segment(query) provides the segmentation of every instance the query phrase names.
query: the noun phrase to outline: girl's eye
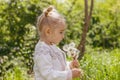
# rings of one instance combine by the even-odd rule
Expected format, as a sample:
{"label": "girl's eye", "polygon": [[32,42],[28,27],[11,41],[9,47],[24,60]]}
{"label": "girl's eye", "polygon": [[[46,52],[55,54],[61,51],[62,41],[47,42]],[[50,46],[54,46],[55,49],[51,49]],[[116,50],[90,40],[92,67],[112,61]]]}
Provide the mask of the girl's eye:
{"label": "girl's eye", "polygon": [[63,30],[61,33],[60,31],[60,34],[64,34]]}
{"label": "girl's eye", "polygon": [[62,34],[64,32],[59,32]]}

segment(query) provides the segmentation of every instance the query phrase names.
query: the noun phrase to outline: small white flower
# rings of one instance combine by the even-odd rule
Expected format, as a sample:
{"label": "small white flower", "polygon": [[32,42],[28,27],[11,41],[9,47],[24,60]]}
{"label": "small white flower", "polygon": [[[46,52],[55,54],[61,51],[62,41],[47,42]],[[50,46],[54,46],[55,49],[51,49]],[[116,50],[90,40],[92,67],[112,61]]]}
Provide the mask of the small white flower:
{"label": "small white flower", "polygon": [[68,50],[69,52],[69,48],[68,45],[64,45],[63,48],[63,50],[67,52]]}
{"label": "small white flower", "polygon": [[71,47],[75,47],[75,43],[73,42],[72,42],[68,45]]}
{"label": "small white flower", "polygon": [[68,44],[63,46],[63,50],[66,51],[66,52],[68,56],[68,57],[77,58],[78,58],[78,56],[80,52],[79,50],[75,48],[75,43],[71,42],[73,43]]}

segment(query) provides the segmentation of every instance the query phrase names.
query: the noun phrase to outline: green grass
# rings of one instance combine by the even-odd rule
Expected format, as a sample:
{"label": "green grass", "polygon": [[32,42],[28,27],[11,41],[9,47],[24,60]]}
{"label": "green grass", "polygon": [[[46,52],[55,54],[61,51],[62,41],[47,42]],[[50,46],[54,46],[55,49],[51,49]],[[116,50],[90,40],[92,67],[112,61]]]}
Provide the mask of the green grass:
{"label": "green grass", "polygon": [[6,73],[3,80],[33,80],[33,78],[29,77],[31,76],[27,74],[27,69],[23,67],[16,66],[12,69],[11,69],[8,71]]}
{"label": "green grass", "polygon": [[[110,51],[103,50],[105,51],[101,50],[91,50],[87,52],[86,53],[83,58],[80,62],[80,65],[82,66],[80,66],[84,72],[84,75],[81,80],[116,80],[120,80],[120,51],[119,49],[115,49],[111,51],[109,50]],[[33,80],[33,78],[29,77],[31,76],[27,74],[27,69],[23,67],[19,66],[15,66],[14,68],[9,70],[10,71],[5,72],[4,80]],[[81,79],[76,78],[78,79],[73,79],[75,80],[79,80]]]}
{"label": "green grass", "polygon": [[[120,50],[118,49],[116,49],[112,51],[94,51],[90,53],[85,54],[85,55],[81,61],[80,62],[81,66],[82,70],[83,68],[84,74],[83,80],[120,80]],[[78,80],[80,79],[75,79]]]}

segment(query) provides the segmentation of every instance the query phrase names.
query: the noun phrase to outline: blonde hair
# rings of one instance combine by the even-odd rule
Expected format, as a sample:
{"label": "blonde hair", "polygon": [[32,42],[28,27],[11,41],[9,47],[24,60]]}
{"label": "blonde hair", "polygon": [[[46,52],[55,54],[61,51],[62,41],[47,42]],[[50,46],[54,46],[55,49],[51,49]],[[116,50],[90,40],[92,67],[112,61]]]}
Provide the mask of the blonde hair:
{"label": "blonde hair", "polygon": [[44,10],[42,14],[38,17],[37,22],[37,27],[39,35],[43,32],[44,32],[44,29],[43,28],[49,27],[54,29],[62,25],[62,26],[66,26],[64,17],[58,13],[56,9],[52,6],[50,6]]}

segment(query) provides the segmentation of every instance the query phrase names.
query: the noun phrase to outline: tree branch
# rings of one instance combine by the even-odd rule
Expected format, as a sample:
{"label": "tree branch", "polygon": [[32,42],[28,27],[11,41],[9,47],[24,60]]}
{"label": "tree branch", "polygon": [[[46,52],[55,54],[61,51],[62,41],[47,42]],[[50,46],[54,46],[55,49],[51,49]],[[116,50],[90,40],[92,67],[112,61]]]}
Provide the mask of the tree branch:
{"label": "tree branch", "polygon": [[90,21],[93,9],[93,2],[95,1],[91,0],[90,13],[88,15],[88,0],[84,0],[85,2],[85,18],[84,22],[86,22],[84,24],[83,31],[80,43],[78,46],[78,48],[80,51],[80,53],[78,59],[80,59],[84,56],[85,46],[86,38],[88,30],[90,23]]}

